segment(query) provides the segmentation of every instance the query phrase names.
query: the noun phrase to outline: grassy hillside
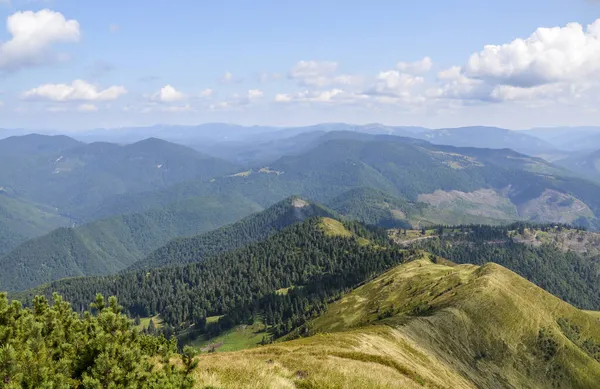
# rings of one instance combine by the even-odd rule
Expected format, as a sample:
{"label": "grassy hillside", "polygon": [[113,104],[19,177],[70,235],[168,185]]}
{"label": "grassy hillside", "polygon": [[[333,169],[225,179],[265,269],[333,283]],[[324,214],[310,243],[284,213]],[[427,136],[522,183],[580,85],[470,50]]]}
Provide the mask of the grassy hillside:
{"label": "grassy hillside", "polygon": [[457,263],[482,265],[491,262],[495,262],[512,270],[544,289],[579,308],[600,310],[600,266],[597,255],[598,234],[566,229],[563,225],[557,229],[553,226],[536,226],[521,224],[502,226],[465,226],[457,228],[445,228],[440,236],[440,229],[428,230],[425,240],[419,232],[410,232],[405,237],[402,231],[394,231],[389,235],[402,246],[425,250]]}
{"label": "grassy hillside", "polygon": [[311,217],[332,215],[332,211],[318,205],[305,201],[298,197],[291,197],[276,204],[265,210],[247,217],[230,225],[193,237],[176,239],[153,252],[145,258],[133,264],[130,269],[154,268],[200,261],[214,255],[233,250],[254,242],[264,239],[290,225],[301,222]]}
{"label": "grassy hillside", "polygon": [[203,197],[193,198],[171,204],[161,209],[147,211],[143,213],[124,215],[96,221],[74,228],[61,228],[41,237],[25,242],[0,259],[0,265],[4,270],[0,276],[0,288],[4,290],[23,290],[61,278],[78,276],[108,274],[124,269],[175,237],[192,236],[219,227],[261,209],[258,205],[237,196],[226,196],[217,198]]}
{"label": "grassy hillside", "polygon": [[360,287],[329,306],[326,313],[313,321],[312,330],[318,335],[241,352],[205,355],[195,374],[199,384],[227,388],[271,387],[276,388],[293,387],[314,388],[318,387],[371,388],[405,387],[470,388],[488,387],[501,388],[593,388],[600,379],[600,357],[595,349],[600,346],[600,325],[589,315],[572,307],[502,267],[492,264],[481,267],[469,265],[457,265],[426,257],[401,266]]}

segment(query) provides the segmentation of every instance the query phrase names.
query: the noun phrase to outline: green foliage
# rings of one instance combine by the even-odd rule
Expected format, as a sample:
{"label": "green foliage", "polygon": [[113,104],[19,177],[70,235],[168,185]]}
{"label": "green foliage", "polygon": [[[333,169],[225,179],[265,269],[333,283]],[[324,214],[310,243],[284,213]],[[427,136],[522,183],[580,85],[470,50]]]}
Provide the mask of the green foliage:
{"label": "green foliage", "polygon": [[[30,309],[24,309],[18,301],[9,302],[5,294],[0,294],[0,379],[6,389],[29,388],[83,388],[87,389],[118,388],[193,388],[190,372],[199,364],[187,349],[183,355],[184,369],[177,368],[168,361],[175,351],[176,343],[163,338],[144,335],[134,329],[131,321],[122,313],[116,298],[112,296],[107,303],[101,295],[97,295],[92,307],[97,315],[86,312],[82,315],[73,312],[69,304],[58,295],[54,293],[52,306],[44,297],[36,296]],[[162,361],[162,369],[156,366],[157,357]]]}

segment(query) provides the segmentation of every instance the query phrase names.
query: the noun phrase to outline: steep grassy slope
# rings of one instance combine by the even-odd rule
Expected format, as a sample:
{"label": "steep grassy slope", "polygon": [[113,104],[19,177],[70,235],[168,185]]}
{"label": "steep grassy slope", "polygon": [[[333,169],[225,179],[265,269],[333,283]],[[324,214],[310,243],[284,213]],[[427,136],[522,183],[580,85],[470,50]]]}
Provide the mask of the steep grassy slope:
{"label": "steep grassy slope", "polygon": [[329,306],[326,313],[314,320],[312,330],[320,335],[245,351],[204,356],[195,374],[200,384],[226,388],[268,387],[273,388],[301,387],[388,388],[394,387],[417,388],[423,387],[446,388],[593,388],[600,379],[600,357],[594,347],[600,347],[600,326],[595,319],[565,303],[504,268],[491,264],[482,267],[454,264],[434,259],[435,263],[426,257],[401,266],[360,287]]}
{"label": "steep grassy slope", "polygon": [[273,234],[292,224],[301,222],[311,217],[332,215],[332,211],[318,205],[305,201],[298,197],[291,197],[276,204],[261,212],[254,214],[234,223],[195,237],[177,239],[156,250],[145,258],[133,264],[129,270],[148,268],[154,268],[200,261],[208,257],[239,248],[251,243],[264,239]]}
{"label": "steep grassy slope", "polygon": [[0,259],[0,265],[4,270],[0,275],[0,290],[22,290],[64,277],[107,274],[122,270],[174,238],[184,236],[191,236],[219,227],[223,224],[237,220],[261,209],[258,205],[237,196],[225,196],[217,198],[205,197],[189,199],[171,204],[164,208],[137,214],[124,215],[96,221],[74,228],[61,228],[41,237],[25,242]]}

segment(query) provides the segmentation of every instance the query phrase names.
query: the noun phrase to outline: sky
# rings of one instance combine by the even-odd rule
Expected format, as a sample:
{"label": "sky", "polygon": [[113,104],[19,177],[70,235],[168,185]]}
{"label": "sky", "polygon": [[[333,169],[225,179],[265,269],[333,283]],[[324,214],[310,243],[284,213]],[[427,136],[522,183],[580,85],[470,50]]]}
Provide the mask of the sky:
{"label": "sky", "polygon": [[519,129],[535,127],[600,125],[600,0],[529,0],[525,1],[437,0],[406,1],[312,0],[236,0],[206,1],[194,0],[0,0],[0,127],[73,131],[95,128],[221,122],[249,125],[299,126],[324,122],[373,123],[426,126],[433,128],[482,125]]}

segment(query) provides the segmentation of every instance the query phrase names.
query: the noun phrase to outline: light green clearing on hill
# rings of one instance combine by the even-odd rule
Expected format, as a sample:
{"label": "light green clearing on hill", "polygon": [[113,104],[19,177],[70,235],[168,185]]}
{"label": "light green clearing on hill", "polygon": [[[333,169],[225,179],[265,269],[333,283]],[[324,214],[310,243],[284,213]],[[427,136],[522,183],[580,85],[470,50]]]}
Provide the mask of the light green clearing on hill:
{"label": "light green clearing on hill", "polygon": [[[269,335],[265,330],[265,326],[260,320],[256,320],[254,324],[250,325],[240,325],[214,338],[208,340],[200,338],[190,343],[191,346],[201,351],[206,352],[212,351],[221,352],[235,351],[253,348],[259,346],[264,337]],[[217,321],[213,319],[212,322]]]}

